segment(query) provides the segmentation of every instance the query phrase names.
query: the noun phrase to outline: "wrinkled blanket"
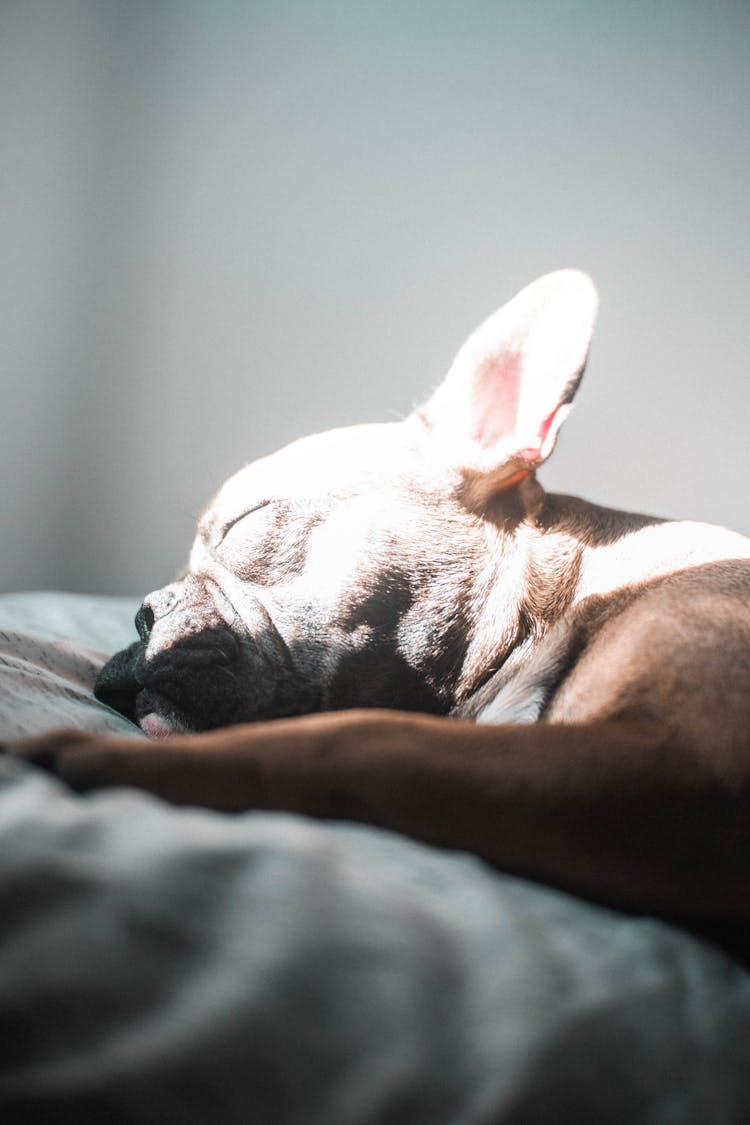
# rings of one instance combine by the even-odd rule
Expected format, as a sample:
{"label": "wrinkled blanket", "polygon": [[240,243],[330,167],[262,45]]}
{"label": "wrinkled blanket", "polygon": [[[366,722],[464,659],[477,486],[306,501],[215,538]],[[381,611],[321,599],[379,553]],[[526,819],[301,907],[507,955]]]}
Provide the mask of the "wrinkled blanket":
{"label": "wrinkled blanket", "polygon": [[[174,809],[145,794],[121,789],[80,798],[37,769],[0,756],[0,1120],[4,1122],[238,1123],[328,1125],[488,1125],[492,1123],[739,1125],[750,1120],[750,974],[700,940],[648,918],[629,918],[491,870],[469,855],[441,852],[375,829],[265,813],[228,816],[195,809]],[[0,738],[66,724],[115,730],[131,726],[92,699],[92,681],[105,656],[132,639],[132,602],[44,593],[0,598]]]}

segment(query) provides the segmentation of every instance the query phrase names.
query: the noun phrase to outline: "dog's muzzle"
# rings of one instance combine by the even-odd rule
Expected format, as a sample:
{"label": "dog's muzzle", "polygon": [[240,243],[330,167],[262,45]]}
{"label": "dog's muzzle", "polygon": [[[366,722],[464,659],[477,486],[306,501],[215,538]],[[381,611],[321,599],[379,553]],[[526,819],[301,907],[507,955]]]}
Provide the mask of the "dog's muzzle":
{"label": "dog's muzzle", "polygon": [[94,686],[94,695],[101,702],[122,714],[133,722],[137,722],[136,711],[136,699],[140,687],[135,675],[135,670],[145,648],[145,644],[139,640],[113,656],[101,669]]}
{"label": "dog's muzzle", "polygon": [[279,717],[299,712],[301,702],[310,710],[315,702],[307,698],[310,689],[301,684],[288,650],[263,607],[258,608],[256,627],[250,630],[244,622],[231,626],[216,611],[212,590],[197,586],[189,590],[190,597],[170,601],[161,615],[153,608],[160,604],[151,595],[135,615],[139,640],[114,655],[101,670],[93,692],[99,700],[141,726],[145,733],[158,736],[179,731],[199,731],[241,722]]}

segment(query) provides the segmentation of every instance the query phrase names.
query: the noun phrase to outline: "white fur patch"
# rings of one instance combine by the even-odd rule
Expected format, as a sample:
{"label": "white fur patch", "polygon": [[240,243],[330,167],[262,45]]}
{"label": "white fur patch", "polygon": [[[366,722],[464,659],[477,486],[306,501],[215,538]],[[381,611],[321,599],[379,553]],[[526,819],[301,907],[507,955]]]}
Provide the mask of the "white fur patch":
{"label": "white fur patch", "polygon": [[692,567],[735,558],[741,559],[750,558],[750,539],[721,527],[690,521],[676,521],[648,526],[633,532],[610,545],[591,548],[584,553],[581,579],[575,600],[580,601],[589,596],[608,593],[627,585]]}
{"label": "white fur patch", "polygon": [[498,678],[498,694],[475,716],[478,723],[532,723],[538,720],[559,677],[567,649],[570,627],[566,622],[560,622],[546,636],[535,642],[528,641],[513,653],[506,662]]}

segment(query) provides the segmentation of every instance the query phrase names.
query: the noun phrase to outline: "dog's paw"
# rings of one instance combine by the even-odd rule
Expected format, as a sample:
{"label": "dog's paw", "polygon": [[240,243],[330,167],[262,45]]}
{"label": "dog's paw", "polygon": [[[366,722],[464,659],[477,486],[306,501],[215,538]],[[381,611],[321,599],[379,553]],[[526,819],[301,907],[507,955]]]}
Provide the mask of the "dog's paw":
{"label": "dog's paw", "polygon": [[174,804],[193,805],[234,812],[258,807],[263,795],[258,762],[260,751],[248,735],[238,747],[227,747],[222,732],[203,736],[179,735],[156,740],[110,736],[73,730],[60,730],[7,746],[8,751],[51,773],[77,792],[84,793],[107,787],[129,787],[147,791]]}
{"label": "dog's paw", "polygon": [[144,760],[150,749],[148,744],[140,740],[111,737],[102,734],[67,729],[50,732],[5,746],[8,752],[54,775],[78,792],[85,792],[102,786],[139,784],[138,778],[143,772]]}

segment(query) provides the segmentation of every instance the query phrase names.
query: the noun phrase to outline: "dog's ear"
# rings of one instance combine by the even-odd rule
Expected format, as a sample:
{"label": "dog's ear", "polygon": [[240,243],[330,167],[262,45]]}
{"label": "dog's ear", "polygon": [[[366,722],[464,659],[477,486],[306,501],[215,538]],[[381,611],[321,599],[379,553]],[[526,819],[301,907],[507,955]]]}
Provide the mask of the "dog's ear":
{"label": "dog's ear", "polygon": [[588,276],[576,270],[560,270],[535,281],[481,324],[460,350],[445,379],[420,413],[449,463],[464,471],[478,491],[486,496],[525,475],[548,458],[582,376],[593,331],[598,304],[596,289]]}

